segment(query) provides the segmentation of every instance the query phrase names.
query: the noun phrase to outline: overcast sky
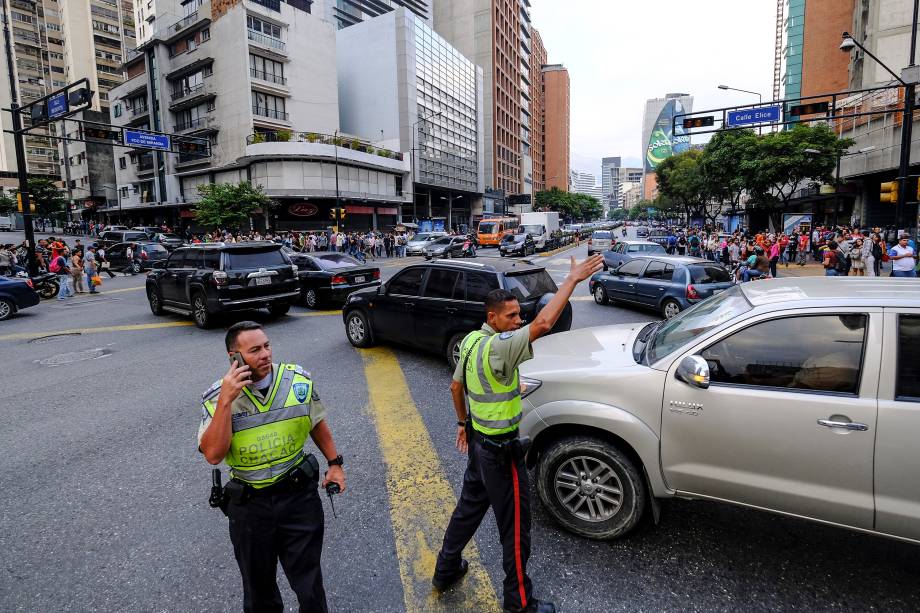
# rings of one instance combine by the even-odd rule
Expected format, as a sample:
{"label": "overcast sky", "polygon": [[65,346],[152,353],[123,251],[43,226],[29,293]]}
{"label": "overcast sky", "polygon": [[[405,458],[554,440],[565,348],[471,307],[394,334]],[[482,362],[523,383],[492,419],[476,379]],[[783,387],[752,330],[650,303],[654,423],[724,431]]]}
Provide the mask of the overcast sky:
{"label": "overcast sky", "polygon": [[622,156],[624,166],[639,166],[642,158],[641,127],[645,100],[677,91],[694,95],[694,111],[757,102],[755,95],[716,89],[718,84],[761,92],[767,102],[772,96],[776,0],[574,0],[531,0],[533,26],[539,30],[548,52],[548,63],[562,63],[569,69],[571,84],[571,168],[599,176],[601,157]]}

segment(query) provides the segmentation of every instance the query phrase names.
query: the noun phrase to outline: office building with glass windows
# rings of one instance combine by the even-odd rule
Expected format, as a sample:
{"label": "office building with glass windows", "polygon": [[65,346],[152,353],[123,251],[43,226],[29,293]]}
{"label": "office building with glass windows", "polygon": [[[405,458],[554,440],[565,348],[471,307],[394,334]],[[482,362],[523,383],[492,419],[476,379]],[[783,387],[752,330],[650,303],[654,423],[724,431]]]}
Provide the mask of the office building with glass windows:
{"label": "office building with glass windows", "polygon": [[481,213],[483,186],[483,71],[448,43],[412,11],[400,8],[336,32],[340,118],[342,129],[347,132],[363,134],[390,149],[410,152],[412,163],[412,201],[403,206],[402,221],[416,223],[429,220],[435,225],[460,229]]}

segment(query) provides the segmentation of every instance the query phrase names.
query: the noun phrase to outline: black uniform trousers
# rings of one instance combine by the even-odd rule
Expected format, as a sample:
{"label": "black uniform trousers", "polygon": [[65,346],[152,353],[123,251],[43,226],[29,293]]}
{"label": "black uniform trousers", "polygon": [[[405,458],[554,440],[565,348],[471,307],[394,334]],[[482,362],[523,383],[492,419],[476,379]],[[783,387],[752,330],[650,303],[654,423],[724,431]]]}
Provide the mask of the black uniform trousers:
{"label": "black uniform trousers", "polygon": [[244,596],[244,609],[245,613],[280,612],[284,609],[276,578],[277,564],[279,560],[291,586],[298,599],[301,613],[327,613],[327,606],[320,565],[324,532],[324,514],[315,479],[310,479],[303,488],[283,491],[276,494],[256,494],[241,502],[230,502],[227,509],[230,537],[243,580]]}
{"label": "black uniform trousers", "polygon": [[490,506],[494,510],[503,550],[503,567],[505,574],[503,585],[504,607],[512,610],[524,608],[531,599],[532,583],[526,571],[530,550],[531,515],[529,477],[523,457],[515,457],[509,444],[504,450],[499,450],[475,433],[469,443],[469,459],[460,498],[448,526],[435,570],[435,577],[447,577],[454,573],[460,565],[462,551],[474,535]]}

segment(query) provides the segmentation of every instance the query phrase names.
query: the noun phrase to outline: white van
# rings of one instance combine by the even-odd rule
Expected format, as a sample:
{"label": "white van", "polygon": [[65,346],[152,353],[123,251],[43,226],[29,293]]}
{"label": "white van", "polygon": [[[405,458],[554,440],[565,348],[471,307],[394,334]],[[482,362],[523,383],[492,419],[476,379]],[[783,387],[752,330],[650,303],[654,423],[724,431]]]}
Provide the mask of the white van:
{"label": "white van", "polygon": [[13,231],[13,222],[11,216],[0,216],[0,231]]}

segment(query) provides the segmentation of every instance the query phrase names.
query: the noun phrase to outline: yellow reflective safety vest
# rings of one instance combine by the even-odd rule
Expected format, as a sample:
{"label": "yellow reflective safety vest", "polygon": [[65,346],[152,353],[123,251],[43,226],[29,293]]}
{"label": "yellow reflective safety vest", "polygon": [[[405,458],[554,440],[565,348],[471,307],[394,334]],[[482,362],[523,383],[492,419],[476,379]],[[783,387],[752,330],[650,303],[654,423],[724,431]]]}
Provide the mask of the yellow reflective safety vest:
{"label": "yellow reflective safety vest", "polygon": [[501,435],[516,430],[522,417],[522,403],[517,368],[509,385],[500,383],[492,370],[489,358],[492,344],[498,335],[489,335],[479,329],[467,335],[461,344],[461,359],[465,359],[464,377],[473,428],[484,435]]}
{"label": "yellow reflective safety vest", "polygon": [[[313,390],[312,382],[306,372],[296,365],[280,363],[278,367],[277,374],[264,404],[246,387],[242,392],[255,410],[245,413],[240,413],[232,415],[232,436],[230,448],[224,460],[231,469],[232,476],[258,489],[273,484],[302,462],[305,456],[304,447],[312,428],[310,415]],[[217,406],[220,385],[215,385],[203,397],[203,403],[212,419]]]}

